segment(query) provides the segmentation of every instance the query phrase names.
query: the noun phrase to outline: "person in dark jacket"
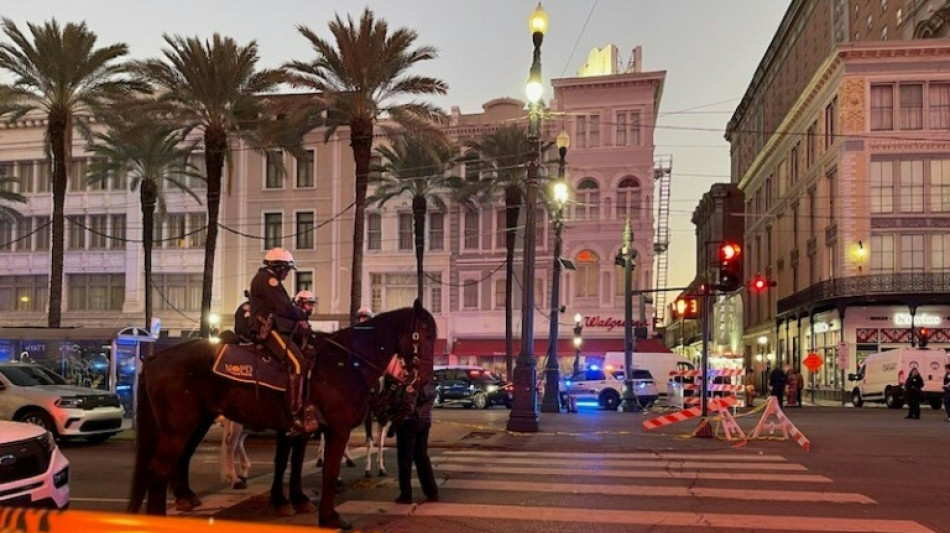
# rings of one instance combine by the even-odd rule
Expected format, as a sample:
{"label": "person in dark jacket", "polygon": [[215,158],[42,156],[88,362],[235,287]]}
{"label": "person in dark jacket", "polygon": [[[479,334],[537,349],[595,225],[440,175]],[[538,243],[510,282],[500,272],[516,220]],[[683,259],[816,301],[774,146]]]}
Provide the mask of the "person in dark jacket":
{"label": "person in dark jacket", "polygon": [[[783,395],[786,387],[787,379],[786,370],[780,367],[776,367],[771,373],[769,379],[770,391],[770,395],[777,397],[777,401],[780,408],[783,404]],[[787,364],[786,369],[790,368]]]}
{"label": "person in dark jacket", "polygon": [[[249,300],[245,300],[236,308],[234,315],[234,326],[233,330],[241,342],[253,342],[253,333],[251,329],[251,321],[250,304]],[[245,290],[245,298],[249,298],[250,294],[249,291]]]}
{"label": "person in dark jacket", "polygon": [[409,504],[413,503],[411,480],[412,467],[414,462],[422,490],[428,502],[439,501],[439,495],[434,473],[428,453],[428,441],[432,420],[432,406],[436,395],[434,385],[431,381],[421,389],[416,396],[412,412],[398,427],[396,432],[399,493],[396,503]]}
{"label": "person in dark jacket", "polygon": [[948,416],[947,421],[950,422],[950,364],[945,364],[945,375],[943,379],[943,403],[947,416]]}
{"label": "person in dark jacket", "polygon": [[904,385],[904,394],[909,406],[909,412],[905,419],[920,419],[920,403],[924,382],[917,368],[915,367],[911,369]]}
{"label": "person in dark jacket", "polygon": [[286,278],[290,271],[295,269],[293,258],[289,251],[281,248],[274,248],[267,252],[264,259],[264,266],[260,268],[252,280],[250,290],[250,301],[251,329],[266,348],[279,359],[287,363],[289,375],[287,395],[288,409],[294,422],[289,435],[315,431],[317,427],[309,421],[305,429],[302,417],[302,376],[304,357],[299,347],[293,340],[296,331],[300,328],[310,329],[305,311],[294,304],[281,282]]}

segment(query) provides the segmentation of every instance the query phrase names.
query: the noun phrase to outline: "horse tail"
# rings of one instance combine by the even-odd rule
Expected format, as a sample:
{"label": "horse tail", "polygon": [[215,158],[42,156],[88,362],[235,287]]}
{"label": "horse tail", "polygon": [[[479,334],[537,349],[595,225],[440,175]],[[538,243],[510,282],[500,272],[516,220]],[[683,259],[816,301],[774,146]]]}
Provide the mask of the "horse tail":
{"label": "horse tail", "polygon": [[149,464],[155,453],[160,434],[158,424],[152,409],[146,384],[147,380],[144,372],[139,376],[136,406],[136,428],[137,432],[135,465],[131,490],[127,512],[134,514],[139,512],[151,480]]}

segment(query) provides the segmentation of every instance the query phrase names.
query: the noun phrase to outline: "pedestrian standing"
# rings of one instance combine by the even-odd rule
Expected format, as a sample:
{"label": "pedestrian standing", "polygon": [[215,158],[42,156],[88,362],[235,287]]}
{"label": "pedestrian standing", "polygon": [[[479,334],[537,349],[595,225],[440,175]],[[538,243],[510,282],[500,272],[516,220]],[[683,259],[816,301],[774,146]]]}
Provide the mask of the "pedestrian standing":
{"label": "pedestrian standing", "polygon": [[770,391],[770,395],[776,397],[779,408],[783,407],[783,397],[786,386],[787,377],[786,370],[791,367],[787,364],[784,370],[782,367],[776,367],[772,372],[769,378]]}
{"label": "pedestrian standing", "polygon": [[943,379],[943,402],[946,413],[948,417],[946,421],[950,422],[950,364],[945,364],[945,375]]}
{"label": "pedestrian standing", "polygon": [[744,384],[745,386],[746,406],[750,408],[754,407],[754,400],[757,394],[756,390],[754,370],[748,368]]}
{"label": "pedestrian standing", "polygon": [[917,368],[913,367],[910,371],[904,385],[905,396],[909,405],[909,412],[905,419],[920,419],[920,402],[922,391],[924,384],[923,380]]}
{"label": "pedestrian standing", "polygon": [[434,386],[431,382],[422,387],[416,396],[412,412],[396,429],[399,495],[395,502],[401,504],[413,504],[411,478],[413,463],[415,465],[420,484],[427,501],[434,502],[439,501],[439,493],[430,459],[428,455],[428,441],[432,420],[432,406],[436,395]]}
{"label": "pedestrian standing", "polygon": [[787,406],[792,407],[797,407],[799,404],[799,383],[803,377],[793,368],[788,371],[786,382],[787,392]]}

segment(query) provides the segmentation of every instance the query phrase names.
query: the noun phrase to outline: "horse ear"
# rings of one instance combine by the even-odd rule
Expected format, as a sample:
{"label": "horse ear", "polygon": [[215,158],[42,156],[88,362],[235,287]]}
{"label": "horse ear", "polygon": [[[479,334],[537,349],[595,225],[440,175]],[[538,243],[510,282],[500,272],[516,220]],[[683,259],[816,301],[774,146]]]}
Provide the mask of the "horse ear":
{"label": "horse ear", "polygon": [[423,307],[421,301],[417,298],[416,298],[413,305],[413,309],[415,313],[420,313],[423,309]]}

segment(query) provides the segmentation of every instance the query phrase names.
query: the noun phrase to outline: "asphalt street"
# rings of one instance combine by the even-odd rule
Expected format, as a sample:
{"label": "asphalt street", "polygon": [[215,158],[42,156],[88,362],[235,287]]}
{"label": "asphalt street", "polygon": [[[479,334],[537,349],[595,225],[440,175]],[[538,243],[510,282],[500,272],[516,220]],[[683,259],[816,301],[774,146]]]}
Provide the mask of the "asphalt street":
{"label": "asphalt street", "polygon": [[[785,410],[788,417],[811,443],[807,452],[793,440],[757,440],[730,442],[720,439],[688,438],[696,422],[692,420],[644,432],[641,422],[659,413],[642,414],[584,411],[578,414],[542,414],[539,434],[513,434],[504,431],[509,411],[499,408],[483,411],[449,408],[436,410],[430,450],[440,487],[441,502],[425,504],[417,488],[415,505],[396,505],[395,462],[392,450],[387,451],[388,476],[364,478],[362,466],[342,469],[344,485],[337,498],[338,510],[361,531],[514,531],[603,532],[744,531],[815,531],[950,532],[944,513],[950,501],[946,480],[950,477],[950,461],[946,460],[950,426],[943,411],[924,410],[922,420],[904,420],[905,412],[876,408],[809,406]],[[247,448],[253,462],[251,487],[243,492],[227,488],[219,477],[217,435],[214,429],[199,449],[192,466],[192,484],[206,502],[194,515],[223,519],[314,526],[316,516],[277,517],[267,506],[272,439],[267,436],[250,437]],[[73,464],[73,509],[124,510],[135,443],[120,438],[98,445],[66,445],[65,452]],[[317,449],[310,447],[303,485],[318,498],[319,474],[312,461]],[[739,426],[750,435],[762,414],[738,417]],[[362,441],[361,430],[350,441],[355,446]]]}

